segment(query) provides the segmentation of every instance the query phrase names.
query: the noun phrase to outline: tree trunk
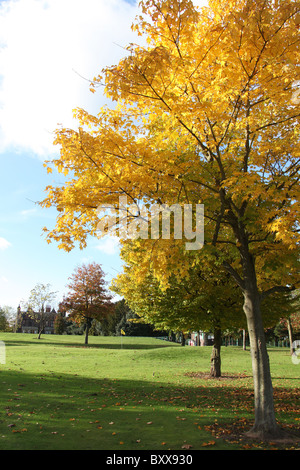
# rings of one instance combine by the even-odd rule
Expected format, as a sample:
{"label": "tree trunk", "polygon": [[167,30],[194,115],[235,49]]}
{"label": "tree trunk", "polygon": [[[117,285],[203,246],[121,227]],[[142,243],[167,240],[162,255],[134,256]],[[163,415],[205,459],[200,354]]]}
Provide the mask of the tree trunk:
{"label": "tree trunk", "polygon": [[240,221],[233,223],[233,228],[237,239],[243,273],[243,279],[235,272],[233,275],[242,289],[244,300],[243,310],[246,316],[250,343],[254,389],[255,420],[252,429],[248,432],[249,436],[263,440],[271,438],[272,439],[278,438],[284,435],[283,431],[279,427],[276,422],[273,395],[273,391],[269,361],[261,312],[261,296],[258,290],[255,265],[255,261],[249,250],[248,237],[242,223]]}
{"label": "tree trunk", "polygon": [[293,340],[293,331],[290,319],[288,318],[286,319],[287,323],[288,335],[289,336],[290,350],[291,355],[295,354],[294,353]]}
{"label": "tree trunk", "polygon": [[221,377],[221,329],[217,327],[217,328],[214,329],[214,341],[212,353],[211,358],[211,366],[210,373],[211,377],[215,377],[216,378]]}
{"label": "tree trunk", "polygon": [[260,307],[260,295],[256,286],[256,278],[248,272],[248,279],[246,279],[246,287],[244,291],[244,304],[243,308],[247,318],[252,364],[254,387],[255,413],[255,423],[248,435],[262,439],[280,437],[281,431],[276,422],[273,398],[273,390],[271,378],[270,368]]}
{"label": "tree trunk", "polygon": [[88,318],[86,320],[85,338],[85,345],[88,345],[88,338],[90,327],[91,327],[92,319]]}
{"label": "tree trunk", "polygon": [[41,336],[44,329],[44,322],[41,320],[38,325],[38,339],[41,339]]}

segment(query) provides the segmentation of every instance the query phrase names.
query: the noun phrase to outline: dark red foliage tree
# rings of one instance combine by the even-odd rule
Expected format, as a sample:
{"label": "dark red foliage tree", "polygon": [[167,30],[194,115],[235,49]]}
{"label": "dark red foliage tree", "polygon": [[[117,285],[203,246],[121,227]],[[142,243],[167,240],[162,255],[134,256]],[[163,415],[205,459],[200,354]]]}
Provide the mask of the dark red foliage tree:
{"label": "dark red foliage tree", "polygon": [[68,313],[69,318],[79,324],[85,324],[85,344],[88,344],[88,338],[89,330],[94,319],[100,321],[105,318],[113,312],[114,306],[112,302],[112,297],[107,290],[106,285],[104,272],[99,264],[94,262],[89,264],[78,267],[70,278],[70,283],[68,284],[69,292],[67,296],[62,303],[64,308]]}

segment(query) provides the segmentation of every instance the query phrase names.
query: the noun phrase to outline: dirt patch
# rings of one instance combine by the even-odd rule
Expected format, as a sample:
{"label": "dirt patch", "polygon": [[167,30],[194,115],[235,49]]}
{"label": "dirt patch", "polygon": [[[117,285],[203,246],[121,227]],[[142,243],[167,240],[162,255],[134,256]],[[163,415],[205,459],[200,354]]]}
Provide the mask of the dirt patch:
{"label": "dirt patch", "polygon": [[231,423],[226,423],[223,427],[219,422],[205,427],[217,439],[221,439],[233,444],[239,444],[242,449],[256,449],[279,450],[300,450],[300,431],[298,427],[290,425],[282,425],[280,426],[284,433],[282,437],[278,438],[265,438],[262,442],[262,440],[251,435],[249,431],[252,426],[251,422],[245,418],[242,418]]}
{"label": "dirt patch", "polygon": [[203,379],[206,380],[221,380],[219,381],[226,380],[233,380],[251,378],[251,376],[245,374],[239,373],[234,374],[230,373],[222,373],[221,377],[212,377],[209,373],[199,372],[190,372],[183,374],[188,377]]}

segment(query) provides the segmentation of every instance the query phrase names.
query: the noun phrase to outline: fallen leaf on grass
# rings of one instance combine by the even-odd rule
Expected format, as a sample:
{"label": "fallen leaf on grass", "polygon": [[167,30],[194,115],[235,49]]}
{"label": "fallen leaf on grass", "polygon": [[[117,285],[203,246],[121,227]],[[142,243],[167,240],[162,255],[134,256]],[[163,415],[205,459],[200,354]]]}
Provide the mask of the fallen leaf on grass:
{"label": "fallen leaf on grass", "polygon": [[147,422],[147,425],[150,425],[154,423],[150,421],[151,422]]}
{"label": "fallen leaf on grass", "polygon": [[189,444],[185,444],[180,448],[185,449],[189,449],[193,447],[193,446]]}
{"label": "fallen leaf on grass", "polygon": [[242,446],[244,448],[242,449],[248,450],[252,449],[251,445],[247,444]]}
{"label": "fallen leaf on grass", "polygon": [[204,447],[207,446],[211,446],[216,444],[216,442],[214,441],[208,441],[210,442],[205,442],[201,445]]}

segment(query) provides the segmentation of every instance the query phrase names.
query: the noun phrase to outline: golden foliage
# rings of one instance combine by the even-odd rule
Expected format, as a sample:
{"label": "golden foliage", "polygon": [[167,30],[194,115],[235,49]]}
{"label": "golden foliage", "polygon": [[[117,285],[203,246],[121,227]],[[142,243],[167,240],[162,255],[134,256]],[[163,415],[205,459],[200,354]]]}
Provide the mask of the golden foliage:
{"label": "golden foliage", "polygon": [[[288,0],[209,0],[209,6],[197,10],[190,0],[143,0],[141,4],[141,13],[132,28],[140,35],[146,35],[147,45],[143,47],[132,44],[128,46],[128,55],[115,66],[107,67],[90,85],[94,93],[99,85],[104,85],[106,95],[118,104],[112,109],[103,107],[96,117],[81,109],[74,110],[79,124],[78,130],[62,128],[56,131],[56,144],[61,148],[60,157],[48,164],[48,172],[53,166],[65,176],[65,185],[47,188],[48,195],[41,204],[46,207],[55,206],[59,212],[56,227],[47,234],[47,239],[58,241],[60,249],[71,250],[76,242],[84,248],[88,234],[96,235],[99,218],[96,208],[101,204],[117,207],[120,195],[126,195],[133,203],[204,203],[206,246],[211,246],[209,254],[221,263],[226,259],[225,245],[242,257],[245,246],[255,258],[258,271],[268,270],[270,284],[266,283],[266,275],[260,288],[268,288],[277,283],[295,283],[297,268],[295,264],[299,243],[299,180],[300,158],[299,133],[300,101],[294,99],[295,85],[300,78],[299,65],[299,30],[300,2]],[[166,255],[171,252],[171,244],[160,243],[158,265],[163,272]],[[231,266],[241,276],[239,261]],[[288,270],[277,258],[288,259]]]}

